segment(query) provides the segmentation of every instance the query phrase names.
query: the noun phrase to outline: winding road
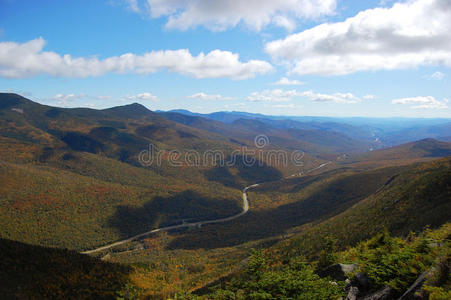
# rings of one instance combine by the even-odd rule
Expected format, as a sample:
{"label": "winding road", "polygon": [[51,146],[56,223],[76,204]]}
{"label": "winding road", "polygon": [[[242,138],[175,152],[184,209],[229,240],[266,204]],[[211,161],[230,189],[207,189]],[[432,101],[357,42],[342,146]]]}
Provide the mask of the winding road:
{"label": "winding road", "polygon": [[[257,183],[251,185],[244,188],[242,192],[243,204],[243,210],[239,213],[235,215],[228,217],[212,220],[202,221],[190,223],[184,223],[179,225],[175,225],[154,229],[131,237],[127,239],[121,240],[98,248],[82,252],[80,254],[91,254],[112,248],[121,245],[128,243],[143,237],[154,233],[172,230],[181,228],[192,227],[199,227],[203,225],[208,224],[221,223],[231,221],[240,217],[247,213],[249,210],[249,203],[247,197],[247,191],[260,185],[261,184]],[[306,171],[302,174],[306,174],[323,167],[327,165],[332,162],[327,162],[329,163],[324,163],[319,166]]]}
{"label": "winding road", "polygon": [[239,213],[235,215],[229,217],[212,220],[202,221],[190,223],[184,223],[179,225],[175,225],[164,227],[159,228],[133,236],[127,239],[119,241],[91,250],[81,252],[81,254],[91,254],[112,248],[121,245],[131,242],[140,238],[154,233],[172,230],[181,228],[190,227],[199,227],[206,224],[210,224],[228,222],[240,217],[245,214],[249,211],[249,203],[247,197],[247,193],[248,189],[253,188],[258,186],[260,184],[254,184],[244,188],[242,194],[243,192],[243,210]]}

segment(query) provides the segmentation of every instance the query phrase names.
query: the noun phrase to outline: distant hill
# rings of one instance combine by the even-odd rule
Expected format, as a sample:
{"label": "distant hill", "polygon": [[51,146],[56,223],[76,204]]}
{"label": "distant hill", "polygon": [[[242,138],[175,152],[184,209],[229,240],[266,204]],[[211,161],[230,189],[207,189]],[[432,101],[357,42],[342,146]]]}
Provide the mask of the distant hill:
{"label": "distant hill", "polygon": [[293,150],[301,150],[307,153],[318,155],[319,154],[326,154],[348,152],[359,152],[369,150],[369,142],[353,139],[344,134],[335,131],[312,129],[301,129],[294,127],[288,127],[274,126],[274,124],[264,119],[250,118],[238,118],[228,123],[224,123],[216,120],[194,115],[187,115],[175,112],[160,113],[159,114],[175,122],[226,136],[233,142],[243,143],[244,145],[253,146],[254,138],[259,135],[266,135],[269,139],[269,147],[282,148]]}
{"label": "distant hill", "polygon": [[346,163],[352,163],[361,162],[368,165],[371,162],[383,165],[393,162],[399,162],[403,161],[408,163],[419,159],[428,159],[451,156],[451,143],[439,141],[431,138],[421,140],[404,144],[397,146],[356,155],[351,155],[351,157],[347,159],[345,158],[340,160]]}
{"label": "distant hill", "polygon": [[144,149],[148,148],[149,143],[159,144],[162,148],[190,148],[195,147],[208,149],[209,139],[218,144],[222,141],[226,144],[221,147],[228,147],[227,139],[217,135],[182,125],[168,120],[137,103],[101,110],[82,108],[69,109],[52,107],[39,104],[15,94],[0,94],[0,136],[31,143],[36,142],[51,147],[61,147],[61,140],[70,147],[77,147],[73,150],[84,150],[91,153],[103,152],[108,156],[124,160],[131,159]]}
{"label": "distant hill", "polygon": [[389,145],[394,145],[420,139],[432,138],[444,141],[450,141],[451,122],[445,122],[447,123],[433,125],[421,126],[416,125],[410,128],[403,129],[392,133],[383,138],[384,142]]}
{"label": "distant hill", "polygon": [[207,114],[194,113],[186,110],[174,110],[173,112],[194,116],[199,116],[210,119],[227,123],[231,123],[239,119],[243,119],[258,120],[277,128],[294,128],[308,130],[312,130],[333,131],[344,134],[353,139],[364,141],[370,144],[372,149],[377,149],[401,144],[426,138],[433,138],[445,141],[450,141],[450,129],[451,120],[438,118],[434,119],[414,118],[376,118],[354,117],[327,117],[305,116],[274,116],[233,111],[231,112],[218,112]]}

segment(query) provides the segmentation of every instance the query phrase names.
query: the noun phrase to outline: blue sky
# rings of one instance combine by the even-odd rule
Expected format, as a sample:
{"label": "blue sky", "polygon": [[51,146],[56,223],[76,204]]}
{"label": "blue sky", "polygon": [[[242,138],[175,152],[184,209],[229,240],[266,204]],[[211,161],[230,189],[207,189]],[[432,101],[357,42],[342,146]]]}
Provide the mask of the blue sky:
{"label": "blue sky", "polygon": [[14,91],[43,104],[67,107],[87,107],[102,108],[138,102],[153,110],[186,109],[198,112],[233,110],[279,115],[401,117],[451,117],[451,71],[451,3],[447,0],[375,1],[327,0],[224,0],[220,1],[206,0],[72,0],[62,1],[0,0],[0,92]]}

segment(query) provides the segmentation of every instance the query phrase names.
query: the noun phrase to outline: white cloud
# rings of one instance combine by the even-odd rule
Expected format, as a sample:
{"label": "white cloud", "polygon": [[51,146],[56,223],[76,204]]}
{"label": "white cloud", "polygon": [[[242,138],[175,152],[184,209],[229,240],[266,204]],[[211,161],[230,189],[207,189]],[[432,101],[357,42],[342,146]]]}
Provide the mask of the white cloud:
{"label": "white cloud", "polygon": [[439,71],[437,71],[435,72],[429,76],[429,79],[433,80],[437,80],[439,81],[443,79],[446,75],[443,73]]}
{"label": "white cloud", "polygon": [[306,97],[311,101],[316,102],[333,102],[342,104],[346,104],[357,103],[361,101],[360,98],[357,97],[351,93],[344,93],[324,94],[316,93],[312,91],[307,91],[300,93],[301,96]]}
{"label": "white cloud", "polygon": [[95,57],[85,57],[75,58],[67,54],[62,56],[54,52],[42,51],[45,44],[44,39],[38,38],[22,44],[11,42],[0,42],[0,77],[13,78],[24,78],[42,75],[49,75],[57,77],[82,77],[99,76],[109,73],[133,73],[144,74],[153,73],[163,69],[197,78],[216,78],[223,77],[235,79],[244,79],[251,78],[258,74],[266,74],[274,69],[269,63],[259,60],[252,60],[245,62],[239,61],[239,55],[228,51],[214,50],[206,54],[201,53],[193,57],[188,49],[157,51],[153,51],[138,55],[130,53],[106,58],[101,60]]}
{"label": "white cloud", "polygon": [[297,80],[291,80],[285,77],[282,77],[280,80],[274,83],[276,85],[301,85],[305,84],[304,82]]}
{"label": "white cloud", "polygon": [[432,96],[419,96],[417,97],[403,98],[392,100],[392,104],[396,104],[413,105],[411,108],[416,109],[444,109],[448,108],[448,99],[444,99],[440,101],[436,99]]}
{"label": "white cloud", "polygon": [[377,4],[380,6],[386,6],[390,4],[390,3],[396,1],[394,0],[382,0]]}
{"label": "white cloud", "polygon": [[87,97],[86,96],[85,94],[81,94],[77,95],[72,93],[70,94],[57,94],[53,97],[46,100],[48,100],[55,103],[56,105],[65,107],[76,101]]}
{"label": "white cloud", "polygon": [[111,96],[103,95],[99,95],[97,96],[85,94],[84,93],[78,94],[72,94],[74,93],[67,94],[63,94],[59,93],[52,97],[51,98],[43,99],[45,101],[49,101],[54,103],[59,106],[68,106],[77,102],[79,103],[79,100],[108,100],[112,98]]}
{"label": "white cloud", "polygon": [[151,18],[168,17],[166,28],[185,30],[199,26],[203,26],[211,30],[218,31],[237,26],[238,24],[242,23],[252,29],[257,31],[270,24],[291,30],[295,28],[297,19],[314,19],[326,15],[332,15],[335,11],[337,0],[245,0],[180,0],[146,0]]}
{"label": "white cloud", "polygon": [[292,98],[297,96],[300,94],[295,90],[291,90],[287,91],[279,89],[275,89],[271,90],[266,90],[259,92],[255,92],[251,93],[251,95],[246,98],[248,101],[255,102],[287,102],[292,100]]}
{"label": "white cloud", "polygon": [[366,94],[368,95],[364,95],[363,98],[363,99],[368,100],[373,100],[377,98],[376,96],[371,94]]}
{"label": "white cloud", "polygon": [[276,26],[284,28],[288,31],[292,31],[296,28],[296,24],[295,20],[292,19],[284,16],[275,16],[272,21]]}
{"label": "white cloud", "polygon": [[292,104],[281,104],[267,105],[264,106],[274,108],[281,109],[288,109],[299,108],[303,106],[299,106],[291,103]]}
{"label": "white cloud", "polygon": [[146,101],[157,101],[158,99],[158,97],[147,92],[146,92],[135,95],[128,95],[124,97],[123,96],[123,100],[130,101],[137,101],[141,100]]}
{"label": "white cloud", "polygon": [[125,0],[126,3],[128,8],[129,9],[134,12],[138,12],[137,13],[141,11],[138,4],[138,0]]}
{"label": "white cloud", "polygon": [[361,99],[351,93],[342,93],[326,94],[316,93],[312,91],[305,91],[301,92],[294,90],[288,90],[274,89],[272,90],[266,90],[259,92],[254,92],[249,96],[247,98],[248,101],[255,102],[288,102],[297,97],[302,97],[314,102],[333,102],[341,104],[345,104],[356,103],[361,101]]}
{"label": "white cloud", "polygon": [[82,97],[82,95],[75,96],[77,95],[74,94],[57,94],[51,99],[53,100],[62,101],[66,101],[76,99]]}
{"label": "white cloud", "polygon": [[230,97],[225,97],[219,94],[214,95],[210,94],[202,93],[204,92],[200,92],[189,96],[187,97],[191,99],[206,100],[233,100],[236,98]]}
{"label": "white cloud", "polygon": [[413,68],[424,65],[442,65],[451,66],[451,40],[448,35],[451,30],[451,0],[411,0],[394,4],[391,8],[384,8],[380,7],[363,11],[343,22],[333,23],[325,23],[299,33],[290,35],[284,39],[272,41],[266,44],[265,50],[274,59],[286,63],[290,66],[290,72],[296,74],[340,75],[363,71],[403,69]]}

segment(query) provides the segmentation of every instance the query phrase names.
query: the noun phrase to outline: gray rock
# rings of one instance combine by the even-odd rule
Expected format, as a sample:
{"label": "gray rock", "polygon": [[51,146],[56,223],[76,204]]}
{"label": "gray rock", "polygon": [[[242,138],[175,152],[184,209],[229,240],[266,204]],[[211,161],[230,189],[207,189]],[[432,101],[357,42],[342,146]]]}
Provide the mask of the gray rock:
{"label": "gray rock", "polygon": [[331,277],[331,278],[336,280],[343,281],[347,279],[346,275],[353,271],[357,268],[357,264],[335,264],[328,267],[317,272],[319,276],[324,277]]}
{"label": "gray rock", "polygon": [[359,293],[359,289],[357,287],[351,286],[347,295],[346,300],[357,300],[358,295]]}
{"label": "gray rock", "polygon": [[394,291],[391,287],[387,286],[385,286],[385,287],[373,293],[362,298],[360,299],[365,300],[389,300],[394,298]]}
{"label": "gray rock", "polygon": [[351,282],[352,285],[355,286],[359,287],[360,290],[366,290],[369,288],[370,284],[369,279],[365,273],[361,272],[358,272],[353,278]]}
{"label": "gray rock", "polygon": [[415,297],[415,293],[419,290],[420,290],[422,286],[426,280],[428,275],[430,272],[431,271],[426,271],[417,278],[417,279],[409,288],[399,299],[400,300],[405,300],[416,299]]}

